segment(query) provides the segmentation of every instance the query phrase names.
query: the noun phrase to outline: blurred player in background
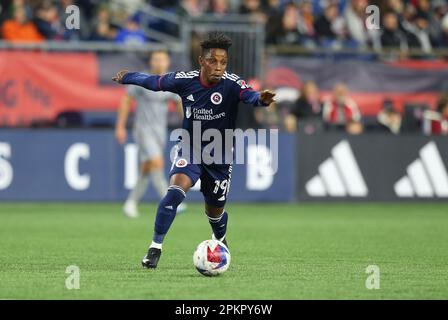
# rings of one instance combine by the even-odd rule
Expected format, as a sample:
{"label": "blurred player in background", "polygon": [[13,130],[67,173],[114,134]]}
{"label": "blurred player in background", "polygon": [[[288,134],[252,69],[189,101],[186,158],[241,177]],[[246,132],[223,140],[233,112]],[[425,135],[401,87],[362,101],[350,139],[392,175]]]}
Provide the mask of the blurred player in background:
{"label": "blurred player in background", "polygon": [[[134,140],[138,147],[139,153],[140,172],[136,184],[130,193],[123,207],[124,214],[129,217],[134,218],[139,216],[138,208],[138,204],[146,191],[150,180],[159,197],[163,198],[167,189],[168,185],[164,172],[164,151],[167,139],[167,124],[168,104],[170,100],[176,101],[181,110],[180,98],[176,94],[168,92],[155,92],[136,86],[127,86],[127,92],[121,102],[120,106],[118,110],[115,134],[118,144],[124,144],[127,139],[127,134],[126,125],[129,113],[133,100],[137,103],[133,129]],[[160,50],[152,53],[149,60],[149,73],[153,74],[162,75],[168,72],[170,64],[170,58],[167,51]],[[179,212],[185,210],[185,205],[177,207]]]}

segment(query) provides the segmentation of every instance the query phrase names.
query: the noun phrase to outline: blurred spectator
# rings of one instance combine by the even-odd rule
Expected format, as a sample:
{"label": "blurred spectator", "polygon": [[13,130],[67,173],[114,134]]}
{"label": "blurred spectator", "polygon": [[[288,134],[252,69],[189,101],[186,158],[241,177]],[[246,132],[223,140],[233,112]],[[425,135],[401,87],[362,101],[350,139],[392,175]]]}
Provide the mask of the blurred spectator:
{"label": "blurred spectator", "polygon": [[249,18],[251,21],[265,24],[267,21],[267,17],[262,5],[261,0],[242,0],[242,3],[239,10],[240,14],[244,14],[249,15]]}
{"label": "blurred spectator", "polygon": [[[400,23],[400,28],[404,33],[406,37],[407,48],[421,49],[429,52],[431,49],[428,32],[428,20],[427,15],[424,10],[417,11],[416,7],[409,3],[410,4],[405,5],[404,11],[402,17],[403,17]],[[422,8],[426,7],[423,4]]]}
{"label": "blurred spectator", "polygon": [[230,11],[229,0],[210,0],[209,10],[208,13],[212,14],[217,18],[224,18],[228,13],[229,15]]}
{"label": "blurred spectator", "polygon": [[383,14],[383,28],[382,33],[380,39],[382,48],[395,48],[399,49],[403,51],[407,50],[407,43],[405,34],[399,29],[398,19],[396,13],[392,12],[393,11],[389,11]]}
{"label": "blurred spectator", "polygon": [[444,48],[448,48],[448,13],[443,19],[441,23],[441,32],[439,40],[439,45]]}
{"label": "blurred spectator", "polygon": [[430,36],[430,29],[429,31],[430,23],[430,4],[428,0],[417,0],[417,9],[412,28],[409,30],[416,36],[414,37],[418,40],[414,46],[412,42],[409,46],[414,47],[421,48],[424,52],[428,53],[432,51],[432,46]]}
{"label": "blurred spectator", "polygon": [[318,40],[322,41],[331,40],[335,40],[339,38],[343,38],[345,34],[345,23],[343,18],[339,14],[338,7],[333,4],[329,4],[325,9],[323,14],[316,20],[314,26]]}
{"label": "blurred spectator", "polygon": [[284,1],[280,0],[267,0],[267,7],[265,11],[265,13],[269,15],[273,13],[280,13],[282,12],[282,8],[284,4],[282,2]]}
{"label": "blurred spectator", "polygon": [[129,17],[125,25],[125,27],[118,31],[115,40],[117,43],[134,44],[145,44],[148,40],[143,30],[140,26],[139,22],[139,17],[137,16]]}
{"label": "blurred spectator", "polygon": [[87,19],[82,6],[77,5],[79,9],[79,13],[80,29],[70,29],[64,28],[66,22],[67,16],[67,11],[66,13],[67,8],[75,4],[75,0],[60,0],[57,8],[58,10],[58,15],[60,19],[60,24],[63,28],[63,33],[62,35],[64,40],[72,40],[76,41],[88,39],[91,33],[90,26]]}
{"label": "blurred spectator", "polygon": [[381,127],[394,134],[398,134],[400,133],[402,118],[401,113],[396,111],[391,100],[385,99],[382,110],[377,114],[377,120]]}
{"label": "blurred spectator", "polygon": [[279,7],[279,0],[269,0],[268,5],[267,13],[268,19],[265,26],[266,34],[266,43],[275,44],[278,36],[281,31],[282,24],[283,12]]}
{"label": "blurred spectator", "polygon": [[443,0],[435,0],[431,2],[431,6],[433,10],[429,14],[429,35],[435,47],[439,46],[442,33],[442,21],[447,12],[448,8],[447,3]]}
{"label": "blurred spectator", "polygon": [[303,86],[301,90],[300,95],[294,106],[290,112],[285,119],[285,126],[288,132],[295,132],[297,129],[297,122],[300,123],[300,119],[321,119],[322,115],[322,103],[320,99],[320,95],[319,90],[315,82],[311,81],[307,81]]}
{"label": "blurred spectator", "polygon": [[303,86],[299,97],[295,105],[293,110],[291,112],[295,117],[300,118],[321,117],[322,113],[322,103],[320,99],[320,95],[318,87],[314,81],[307,81]]}
{"label": "blurred spectator", "polygon": [[62,40],[64,31],[64,25],[62,25],[60,20],[58,16],[58,11],[56,5],[48,0],[43,2],[36,8],[34,22],[39,31],[46,39],[51,40]]}
{"label": "blurred spectator", "polygon": [[3,39],[10,41],[16,41],[21,42],[25,41],[30,42],[39,42],[44,40],[44,37],[39,32],[36,26],[32,22],[27,19],[25,7],[21,6],[13,6],[12,11],[12,19],[6,19],[2,25],[2,35]]}
{"label": "blurred spectator", "polygon": [[146,2],[148,2],[155,7],[163,9],[175,7],[178,3],[180,1],[176,0],[150,0]]}
{"label": "blurred spectator", "polygon": [[98,41],[108,41],[116,39],[116,29],[111,26],[110,19],[110,14],[108,8],[105,6],[100,6],[93,21],[92,28],[92,32],[89,40]]}
{"label": "blurred spectator", "polygon": [[16,7],[22,7],[25,11],[25,13],[27,20],[32,20],[33,16],[32,11],[32,9],[27,0],[3,0],[1,1],[0,2],[0,25],[6,20],[12,17],[13,15],[13,8]]}
{"label": "blurred spectator", "polygon": [[346,9],[344,14],[346,22],[349,35],[351,39],[355,40],[358,45],[362,47],[367,47],[367,45],[373,43],[373,37],[375,36],[376,30],[367,30],[366,24],[365,22],[367,17],[366,14],[366,8],[368,5],[368,0],[351,0],[347,5]]}
{"label": "blurred spectator", "polygon": [[311,39],[315,37],[314,18],[313,14],[312,1],[310,0],[304,0],[299,3],[299,19],[298,28],[303,37],[307,39]]}
{"label": "blurred spectator", "polygon": [[387,1],[382,1],[383,4],[381,12],[382,11],[383,12],[387,11],[391,11],[395,13],[400,20],[400,22],[403,15],[404,9],[404,4],[402,0],[385,0]]}
{"label": "blurred spectator", "polygon": [[334,86],[333,93],[332,97],[328,98],[324,103],[323,110],[323,118],[325,122],[329,125],[342,126],[346,126],[350,123],[350,128],[358,129],[359,128],[350,122],[360,122],[361,118],[361,115],[358,107],[354,100],[349,97],[348,89],[346,85],[341,83],[339,83]]}
{"label": "blurred spectator", "polygon": [[283,15],[281,19],[281,23],[280,30],[276,33],[275,38],[273,42],[276,44],[300,44],[301,36],[298,29],[299,18],[299,14],[297,8],[294,4],[290,4],[285,7]]}
{"label": "blurred spectator", "polygon": [[424,116],[423,129],[424,133],[430,135],[448,135],[448,95],[443,95],[440,99],[436,111],[428,110],[424,112]]}
{"label": "blurred spectator", "polygon": [[[346,6],[346,3],[350,0],[311,0],[311,1],[313,5],[313,14],[316,16],[320,16],[328,5],[335,5],[341,13],[343,11]],[[302,0],[298,0],[296,1],[300,1]]]}
{"label": "blurred spectator", "polygon": [[207,6],[207,1],[197,0],[181,0],[178,13],[182,16],[188,16],[194,18],[200,17],[206,10]]}
{"label": "blurred spectator", "polygon": [[145,2],[145,0],[109,0],[100,2],[101,5],[107,4],[110,14],[112,21],[116,21],[119,23],[124,23],[128,20],[129,16],[133,16],[138,10]]}

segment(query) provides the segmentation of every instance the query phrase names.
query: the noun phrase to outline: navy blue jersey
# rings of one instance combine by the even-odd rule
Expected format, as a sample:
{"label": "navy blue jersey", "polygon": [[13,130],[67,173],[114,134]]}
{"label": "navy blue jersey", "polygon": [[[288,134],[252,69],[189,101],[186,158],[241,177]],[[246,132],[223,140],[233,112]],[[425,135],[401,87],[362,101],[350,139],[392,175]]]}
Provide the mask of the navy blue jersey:
{"label": "navy blue jersey", "polygon": [[[176,72],[168,73],[162,76],[156,75],[147,75],[142,73],[134,72],[127,73],[123,78],[123,84],[133,84],[141,86],[154,91],[167,91],[175,93],[181,97],[184,111],[183,129],[187,130],[190,135],[193,136],[193,123],[198,120],[201,125],[201,134],[208,129],[217,129],[223,134],[226,129],[235,129],[235,124],[238,112],[238,105],[239,101],[256,106],[266,106],[260,100],[260,94],[252,89],[246,82],[237,75],[225,72],[220,82],[214,85],[207,85],[203,83],[200,78],[200,72],[196,70],[188,72]],[[206,145],[208,142],[202,142],[202,146]]]}

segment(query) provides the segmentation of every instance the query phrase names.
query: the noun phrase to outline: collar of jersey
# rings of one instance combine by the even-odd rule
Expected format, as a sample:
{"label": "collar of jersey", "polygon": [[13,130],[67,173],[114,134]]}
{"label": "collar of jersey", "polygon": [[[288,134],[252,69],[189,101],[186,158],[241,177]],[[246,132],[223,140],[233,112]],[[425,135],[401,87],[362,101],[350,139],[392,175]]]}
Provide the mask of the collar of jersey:
{"label": "collar of jersey", "polygon": [[221,82],[219,82],[215,84],[208,85],[203,82],[201,78],[201,74],[199,71],[199,80],[202,87],[207,88],[211,88],[216,86]]}

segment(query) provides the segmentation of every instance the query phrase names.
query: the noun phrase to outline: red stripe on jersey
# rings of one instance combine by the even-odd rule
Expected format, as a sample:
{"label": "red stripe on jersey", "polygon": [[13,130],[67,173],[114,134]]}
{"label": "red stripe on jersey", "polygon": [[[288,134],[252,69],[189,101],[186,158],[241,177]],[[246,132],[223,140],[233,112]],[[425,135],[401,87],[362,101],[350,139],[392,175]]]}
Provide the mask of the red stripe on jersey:
{"label": "red stripe on jersey", "polygon": [[243,93],[246,91],[251,90],[248,88],[246,89],[245,89],[241,91],[240,90],[239,98],[241,99]]}
{"label": "red stripe on jersey", "polygon": [[162,90],[161,85],[161,81],[164,76],[164,75],[160,77],[158,81],[158,86],[160,90]]}

